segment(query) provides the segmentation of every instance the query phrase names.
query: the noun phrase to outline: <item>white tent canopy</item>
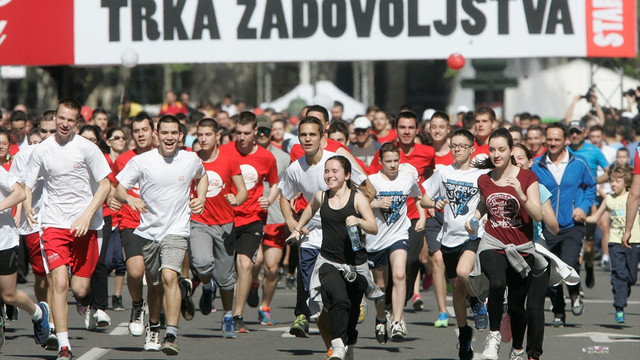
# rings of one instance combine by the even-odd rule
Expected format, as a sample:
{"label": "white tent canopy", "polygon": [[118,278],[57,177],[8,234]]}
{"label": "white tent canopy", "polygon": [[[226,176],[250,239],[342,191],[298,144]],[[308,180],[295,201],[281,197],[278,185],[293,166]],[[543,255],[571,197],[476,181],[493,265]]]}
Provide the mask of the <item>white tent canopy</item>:
{"label": "white tent canopy", "polygon": [[[504,95],[505,119],[511,120],[515,114],[526,111],[544,118],[555,118],[562,119],[573,99],[577,95],[585,95],[590,86],[592,73],[592,65],[587,61],[579,59],[564,63],[550,63],[544,59],[513,59],[508,61],[504,74],[518,79],[518,87],[506,89]],[[596,87],[599,105],[620,108],[622,99],[622,92],[640,85],[640,80],[624,76],[603,66],[593,71],[593,83]],[[457,106],[464,105],[474,109],[474,90],[461,88],[459,82],[453,91],[449,108],[449,113],[454,113]],[[583,100],[576,103],[572,117],[576,119],[588,112],[592,105]],[[475,71],[469,61],[464,69],[460,70],[459,79],[475,77]],[[623,107],[627,106],[626,101],[622,101]]]}
{"label": "white tent canopy", "polygon": [[[329,81],[319,81],[312,85],[299,85],[283,96],[269,103],[263,103],[260,107],[264,109],[271,108],[279,112],[287,109],[292,101],[296,99],[301,99],[310,105],[318,104],[324,106],[330,113],[334,101],[340,101],[344,106],[344,113],[343,118],[351,120],[357,116],[364,114],[366,110],[366,106],[349,96]],[[297,114],[289,114],[292,115],[299,115]]]}

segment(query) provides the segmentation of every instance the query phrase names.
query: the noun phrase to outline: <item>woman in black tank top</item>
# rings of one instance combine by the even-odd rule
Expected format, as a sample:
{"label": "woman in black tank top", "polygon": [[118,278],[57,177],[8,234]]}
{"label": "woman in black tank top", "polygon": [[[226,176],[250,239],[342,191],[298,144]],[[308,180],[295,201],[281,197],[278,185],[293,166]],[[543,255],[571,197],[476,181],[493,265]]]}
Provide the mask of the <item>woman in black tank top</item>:
{"label": "woman in black tank top", "polygon": [[336,155],[326,161],[325,166],[324,178],[329,190],[316,192],[313,199],[304,211],[296,227],[287,242],[293,239],[299,240],[302,229],[320,208],[321,214],[323,240],[314,272],[318,271],[324,308],[328,310],[331,326],[332,343],[330,359],[343,359],[348,351],[354,351],[348,345],[355,344],[357,337],[356,327],[360,304],[367,284],[362,275],[357,275],[355,280],[350,281],[344,278],[345,273],[338,269],[348,265],[361,265],[367,262],[366,250],[353,251],[346,226],[356,226],[370,234],[377,234],[377,225],[369,203],[363,195],[352,189],[350,180],[351,164],[344,156]]}

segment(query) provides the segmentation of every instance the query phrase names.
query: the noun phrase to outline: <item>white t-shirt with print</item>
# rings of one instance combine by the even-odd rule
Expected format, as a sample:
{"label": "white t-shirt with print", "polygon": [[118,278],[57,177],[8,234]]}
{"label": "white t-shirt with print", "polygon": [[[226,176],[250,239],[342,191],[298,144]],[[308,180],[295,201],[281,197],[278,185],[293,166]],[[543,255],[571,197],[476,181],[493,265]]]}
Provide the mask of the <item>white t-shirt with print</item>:
{"label": "white t-shirt with print", "polygon": [[206,173],[202,162],[195,153],[180,150],[173,157],[167,158],[162,156],[157,149],[133,157],[116,177],[119,183],[128,190],[139,184],[139,195],[146,205],[146,213],[141,214],[141,221],[134,233],[146,239],[160,241],[167,235],[172,235],[188,237],[190,233],[190,223],[191,211],[189,207],[191,182],[195,178],[199,179]]}
{"label": "white t-shirt with print", "polygon": [[[33,189],[41,176],[44,181],[44,190],[47,194],[40,212],[41,227],[52,227],[64,229],[69,229],[72,223],[79,218],[89,205],[98,186],[98,182],[107,177],[111,171],[104,155],[94,143],[78,135],[74,135],[72,139],[64,145],[58,144],[55,136],[51,136],[35,147],[29,159],[25,179],[25,184]],[[100,206],[91,219],[89,229],[94,230],[101,229],[103,225],[102,208]]]}
{"label": "white t-shirt with print", "polygon": [[[310,166],[306,160],[306,156],[303,156],[288,167],[278,186],[281,191],[281,195],[288,199],[292,198],[299,193],[303,194],[307,201],[311,202],[315,193],[319,190],[327,191],[327,186],[324,180],[324,167],[327,160],[333,156],[338,154],[323,149],[323,154],[321,159],[316,165]],[[301,247],[319,249],[321,248],[322,239],[317,237],[303,237]],[[367,176],[361,172],[355,163],[351,162],[352,169],[351,180],[356,184],[360,184],[366,180]],[[314,229],[321,229],[320,211],[318,210],[306,227],[310,231]]]}
{"label": "white t-shirt with print", "polygon": [[[19,236],[12,213],[12,208],[8,208],[0,212],[0,251],[13,248],[19,245]],[[4,168],[0,167],[0,201],[2,201],[8,197],[12,192],[12,186],[18,182],[18,178],[5,170]]]}
{"label": "white t-shirt with print", "polygon": [[399,172],[395,180],[390,181],[380,172],[369,176],[369,180],[377,191],[376,200],[386,197],[391,197],[392,203],[389,209],[383,209],[377,208],[373,209],[378,229],[377,235],[366,234],[366,248],[368,252],[375,252],[383,250],[400,240],[408,240],[408,232],[411,222],[407,216],[407,207],[406,202],[409,197],[417,197],[422,195],[420,188],[413,176],[405,172]]}
{"label": "white t-shirt with print", "polygon": [[[450,202],[444,206],[444,220],[442,228],[438,235],[438,239],[444,247],[455,247],[462,244],[469,239],[469,235],[465,228],[466,221],[473,217],[480,199],[480,194],[478,186],[478,178],[489,171],[488,169],[482,169],[472,168],[468,170],[461,170],[457,169],[456,165],[454,164],[448,166],[436,169],[433,175],[423,183],[426,195],[433,200],[440,195]],[[484,232],[483,226],[480,226],[478,232],[478,238],[481,238]]]}

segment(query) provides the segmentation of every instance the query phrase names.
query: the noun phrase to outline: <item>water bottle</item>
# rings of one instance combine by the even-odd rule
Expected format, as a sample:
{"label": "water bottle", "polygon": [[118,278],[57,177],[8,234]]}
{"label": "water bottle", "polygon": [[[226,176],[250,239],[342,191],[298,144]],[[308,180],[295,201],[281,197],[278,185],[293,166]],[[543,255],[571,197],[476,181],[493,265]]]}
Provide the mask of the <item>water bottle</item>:
{"label": "water bottle", "polygon": [[479,220],[475,216],[470,220],[469,224],[470,226],[475,232],[474,234],[470,234],[470,236],[469,236],[471,240],[475,240],[478,238]]}
{"label": "water bottle", "polygon": [[607,346],[595,345],[597,346],[591,346],[582,349],[582,350],[584,354],[585,352],[590,355],[609,355],[609,347]]}
{"label": "water bottle", "polygon": [[351,243],[351,244],[353,251],[358,251],[362,249],[362,244],[360,238],[360,232],[358,227],[356,226],[346,226],[347,230]]}

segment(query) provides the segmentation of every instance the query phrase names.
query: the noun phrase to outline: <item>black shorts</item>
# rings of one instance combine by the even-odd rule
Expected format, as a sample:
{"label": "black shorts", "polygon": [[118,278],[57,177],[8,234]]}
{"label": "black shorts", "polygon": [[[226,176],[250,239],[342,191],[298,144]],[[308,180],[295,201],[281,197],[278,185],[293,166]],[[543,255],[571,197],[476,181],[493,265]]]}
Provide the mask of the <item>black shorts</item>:
{"label": "black shorts", "polygon": [[457,268],[458,262],[461,256],[465,251],[469,250],[476,253],[479,245],[480,239],[475,240],[469,240],[462,244],[458,246],[452,248],[444,246],[441,246],[440,250],[441,250],[445,267],[445,271],[448,278],[452,279],[457,277]]}
{"label": "black shorts", "polygon": [[143,238],[133,233],[135,229],[125,228],[120,231],[120,236],[123,250],[124,250],[125,261],[134,256],[143,256],[142,247],[145,241]]}
{"label": "black shorts", "polygon": [[235,228],[236,236],[235,247],[236,253],[245,255],[251,259],[255,263],[260,245],[264,235],[264,223],[261,221],[257,221],[252,223]]}
{"label": "black shorts", "polygon": [[435,216],[430,216],[427,220],[425,226],[425,234],[427,242],[428,247],[429,255],[433,255],[436,251],[440,250],[441,244],[438,240],[438,235],[443,225],[444,219],[444,212],[436,211]]}
{"label": "black shorts", "polygon": [[11,275],[17,272],[18,268],[18,254],[17,252],[18,246],[0,251],[0,275]]}

